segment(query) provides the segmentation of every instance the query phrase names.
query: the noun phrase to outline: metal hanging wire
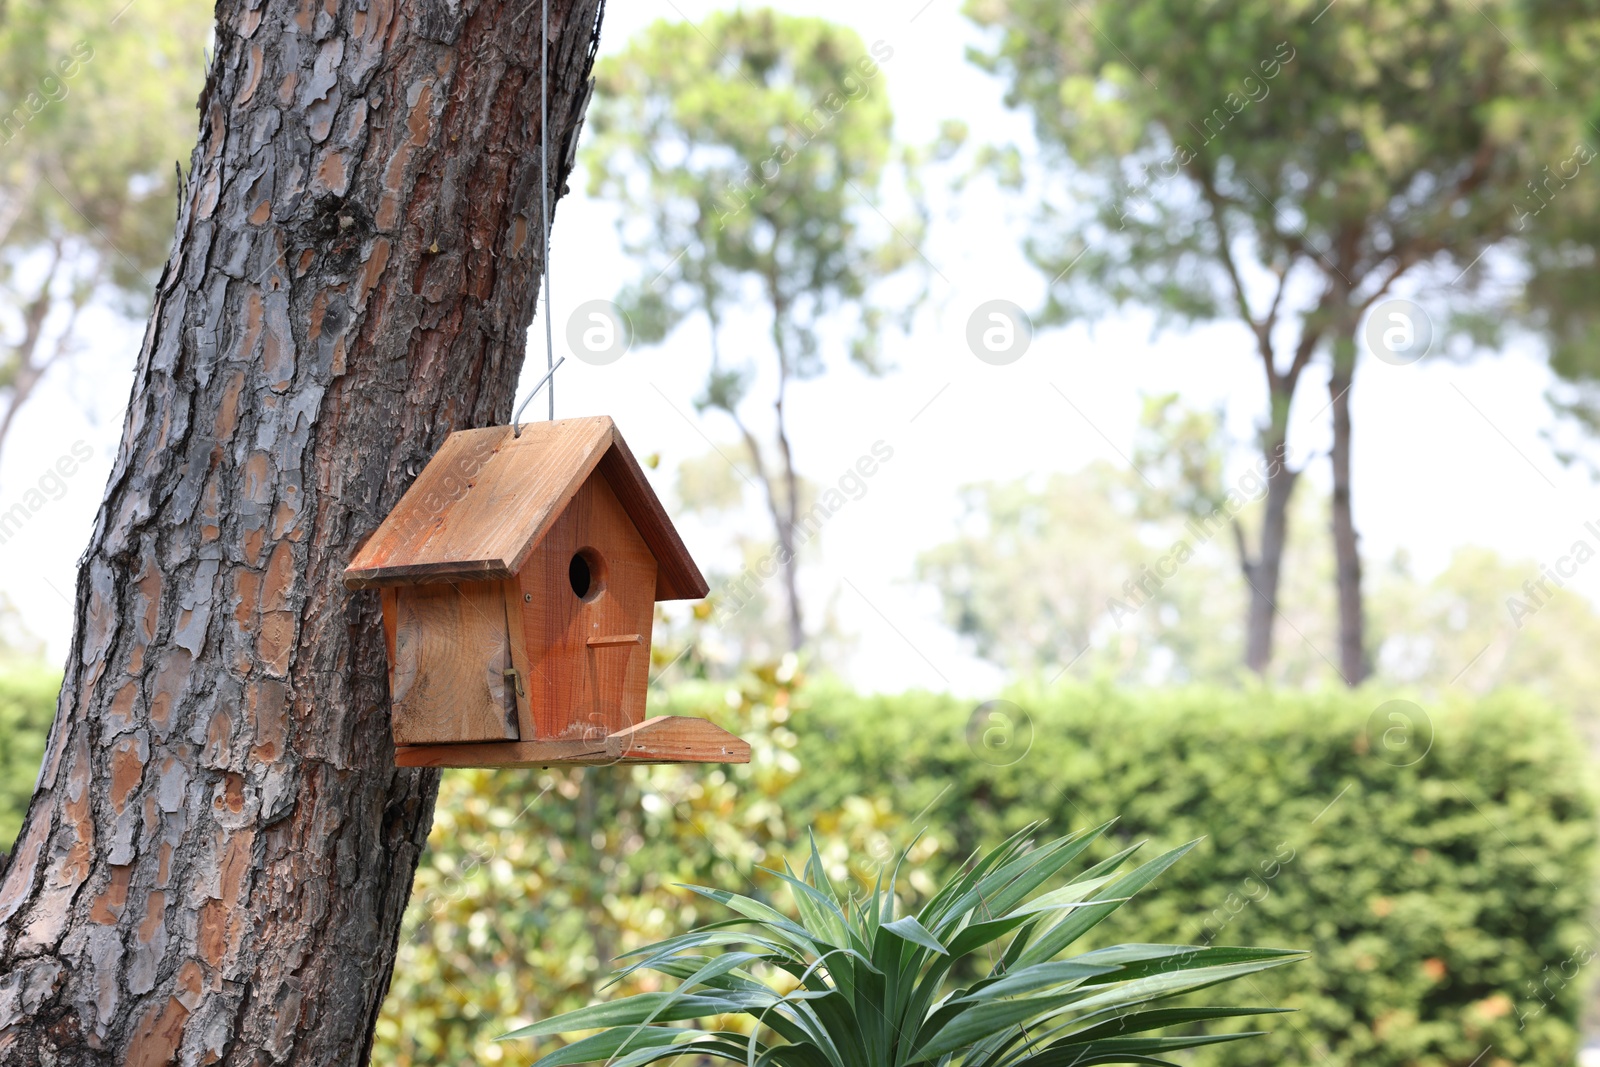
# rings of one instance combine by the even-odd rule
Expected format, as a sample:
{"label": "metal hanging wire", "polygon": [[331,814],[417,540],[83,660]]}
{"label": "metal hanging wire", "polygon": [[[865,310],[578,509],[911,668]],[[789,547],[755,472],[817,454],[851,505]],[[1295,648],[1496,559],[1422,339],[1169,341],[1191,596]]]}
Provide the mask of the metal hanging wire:
{"label": "metal hanging wire", "polygon": [[542,0],[540,132],[542,262],[541,292],[544,300],[545,326],[547,349],[547,372],[526,396],[513,415],[514,437],[520,437],[522,412],[542,388],[548,384],[548,418],[553,422],[555,415],[554,389],[553,378],[555,371],[565,360],[564,356],[556,360],[553,351],[553,330],[550,295],[549,249],[550,229],[548,150],[548,108],[549,0]]}

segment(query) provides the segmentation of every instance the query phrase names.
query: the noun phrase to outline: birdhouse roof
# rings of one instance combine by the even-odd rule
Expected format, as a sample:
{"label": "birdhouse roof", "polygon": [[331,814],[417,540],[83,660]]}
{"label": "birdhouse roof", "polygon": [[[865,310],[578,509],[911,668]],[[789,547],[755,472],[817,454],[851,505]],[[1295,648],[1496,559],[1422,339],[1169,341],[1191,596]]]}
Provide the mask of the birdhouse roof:
{"label": "birdhouse roof", "polygon": [[514,577],[587,479],[598,472],[608,483],[657,561],[656,600],[697,599],[707,595],[708,586],[638,464],[610,418],[602,416],[526,424],[518,437],[509,426],[453,432],[343,573],[347,588],[419,584],[452,580],[494,580]]}

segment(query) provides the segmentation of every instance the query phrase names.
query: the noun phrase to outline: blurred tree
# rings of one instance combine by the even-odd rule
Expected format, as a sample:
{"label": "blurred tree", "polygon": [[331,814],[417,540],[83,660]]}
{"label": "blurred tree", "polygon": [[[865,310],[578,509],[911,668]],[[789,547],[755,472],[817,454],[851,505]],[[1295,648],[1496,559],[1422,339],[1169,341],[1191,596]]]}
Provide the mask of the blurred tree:
{"label": "blurred tree", "polygon": [[[1173,393],[1146,397],[1132,452],[1132,470],[1101,464],[1039,483],[981,484],[965,488],[967,512],[959,537],[920,556],[917,575],[940,590],[951,626],[973,640],[977,654],[1025,675],[1075,664],[1123,682],[1160,683],[1235,679],[1242,640],[1243,598],[1228,569],[1247,560],[1246,543],[1260,527],[1268,483],[1260,460],[1230,471],[1220,412],[1189,409]],[[1331,556],[1324,541],[1299,532],[1327,515],[1325,496],[1296,494],[1277,612],[1295,636],[1277,654],[1265,675],[1283,685],[1321,685],[1336,671],[1331,658]]]}
{"label": "blurred tree", "polygon": [[[1382,620],[1375,637],[1378,673],[1386,680],[1439,693],[1455,685],[1477,695],[1513,688],[1535,691],[1556,706],[1573,713],[1588,737],[1600,747],[1600,669],[1592,651],[1600,641],[1600,613],[1585,596],[1569,589],[1554,568],[1525,560],[1507,560],[1487,548],[1471,547],[1456,550],[1445,569],[1427,582],[1415,580],[1403,555],[1381,571],[1374,589],[1375,617]],[[1590,553],[1600,547],[1585,533]]]}
{"label": "blurred tree", "polygon": [[1228,677],[1236,660],[1237,629],[1229,625],[1228,611],[1238,599],[1225,571],[1225,525],[1207,529],[1162,514],[1157,522],[1141,520],[1146,484],[1110,464],[1095,464],[1078,473],[1054,475],[1042,482],[983,483],[963,489],[966,511],[958,537],[918,556],[916,575],[940,591],[948,621],[985,658],[1024,675],[1054,680],[1072,666],[1124,682],[1156,683]]}
{"label": "blurred tree", "polygon": [[[770,536],[749,525],[747,506],[749,454],[742,440],[712,446],[705,454],[684,460],[679,466],[676,487],[680,520],[692,515],[704,521],[705,535],[723,538],[723,547],[712,554],[718,562],[707,574],[711,590],[709,597],[686,611],[682,608],[666,612],[667,625],[656,633],[665,646],[681,650],[680,642],[696,646],[677,664],[688,677],[731,677],[741,663],[778,662],[791,648],[787,605],[776,581],[778,552]],[[809,662],[845,662],[854,640],[839,625],[833,598],[808,614],[805,640]],[[820,499],[827,498],[830,487],[800,476],[797,488],[802,523],[795,533],[795,554],[802,562],[815,557],[822,525],[806,519]]]}
{"label": "blurred tree", "polygon": [[[1223,410],[1196,410],[1181,403],[1177,394],[1146,396],[1133,444],[1132,461],[1141,477],[1127,481],[1134,494],[1135,514],[1151,528],[1190,540],[1200,554],[1205,543],[1220,555],[1223,540],[1231,542],[1238,568],[1248,578],[1244,586],[1229,582],[1220,566],[1185,568],[1183,592],[1191,625],[1169,628],[1163,642],[1172,650],[1176,678],[1231,679],[1245,635],[1235,619],[1243,618],[1250,563],[1249,542],[1259,539],[1271,466],[1260,456],[1240,469],[1229,470],[1230,444],[1223,428]],[[1265,676],[1280,685],[1304,686],[1324,684],[1338,670],[1328,652],[1335,648],[1332,554],[1324,540],[1304,531],[1327,527],[1328,499],[1324,492],[1299,490],[1290,505],[1276,613],[1292,635],[1277,647]]]}
{"label": "blurred tree", "polygon": [[[1469,0],[1298,0],[1288,5],[1246,0],[1201,6],[1158,0],[1061,5],[1043,0],[968,0],[970,17],[996,34],[974,60],[1007,80],[1010,104],[1027,109],[1067,198],[1046,195],[1029,255],[1051,279],[1045,320],[1063,321],[1129,302],[1154,308],[1161,323],[1231,319],[1247,327],[1265,375],[1269,403],[1257,444],[1271,470],[1261,533],[1244,569],[1250,590],[1245,662],[1259,672],[1268,665],[1296,470],[1287,455],[1290,408],[1302,375],[1318,353],[1327,353],[1340,670],[1348,684],[1357,685],[1369,671],[1350,474],[1350,396],[1363,317],[1400,283],[1427,290],[1443,317],[1434,335],[1454,343],[1486,339],[1505,295],[1490,268],[1502,253],[1515,258],[1530,213],[1518,195],[1593,133],[1573,102],[1596,100],[1595,14],[1513,0],[1485,5]],[[1396,335],[1396,355],[1409,355],[1428,327],[1403,311],[1411,343]]]}
{"label": "blurred tree", "polygon": [[1107,503],[1113,495],[1128,495],[1121,473],[1109,465],[1098,464],[1075,474],[1053,474],[1043,485],[1023,482],[977,484],[962,488],[964,515],[958,537],[918,555],[915,574],[940,590],[947,620],[958,633],[971,639],[978,655],[1025,674],[1064,669],[1090,650],[1096,636],[1103,636],[1107,603],[1126,595],[1121,584],[1137,574],[1147,551],[1138,536],[1138,524],[1128,512]]}
{"label": "blurred tree", "polygon": [[156,273],[169,247],[176,210],[174,170],[193,144],[194,102],[203,82],[204,52],[212,24],[211,6],[190,0],[71,0],[67,3],[9,0],[0,10],[0,236],[0,451],[16,417],[46,373],[77,350],[79,317],[92,301],[105,300],[132,319],[147,312]]}
{"label": "blurred tree", "polygon": [[[1141,519],[1160,520],[1176,516],[1204,520],[1217,515],[1226,503],[1225,470],[1227,447],[1223,426],[1224,410],[1198,410],[1185,406],[1177,392],[1144,396],[1132,454],[1132,467],[1139,473],[1137,504]],[[1242,564],[1247,554],[1237,516],[1223,516],[1234,530]]]}
{"label": "blurred tree", "polygon": [[[806,637],[798,586],[797,529],[806,516],[786,415],[790,385],[824,373],[821,331],[826,320],[847,311],[851,360],[870,374],[883,372],[877,341],[891,302],[877,300],[878,288],[913,261],[921,220],[888,226],[880,211],[890,165],[897,157],[910,175],[917,163],[908,153],[894,153],[892,115],[881,66],[894,52],[881,40],[868,48],[853,31],[817,19],[761,10],[715,13],[700,24],[660,21],[644,30],[623,52],[598,63],[592,141],[586,152],[591,192],[620,204],[623,244],[642,270],[618,297],[642,342],[657,343],[691,314],[704,314],[711,330],[711,367],[698,407],[726,412],[739,431],[771,516],[784,580],[789,647],[798,650]],[[725,362],[718,341],[731,309],[757,300],[768,312],[776,381],[773,401],[775,454],[771,459],[744,410],[758,374],[754,361]],[[915,293],[893,303],[903,320],[921,298]]]}
{"label": "blurred tree", "polygon": [[[1546,340],[1551,368],[1558,379],[1548,398],[1565,421],[1545,431],[1559,459],[1587,468],[1592,478],[1600,479],[1600,464],[1587,446],[1600,436],[1600,317],[1594,297],[1596,273],[1600,268],[1600,185],[1592,171],[1579,180],[1571,166],[1566,179],[1554,178],[1562,210],[1540,218],[1530,241],[1534,269],[1526,286],[1520,321],[1531,324]],[[1585,166],[1592,168],[1600,158],[1600,148],[1594,147]],[[1572,428],[1581,432],[1573,436],[1561,433]],[[1593,138],[1588,144],[1600,147],[1600,138]]]}

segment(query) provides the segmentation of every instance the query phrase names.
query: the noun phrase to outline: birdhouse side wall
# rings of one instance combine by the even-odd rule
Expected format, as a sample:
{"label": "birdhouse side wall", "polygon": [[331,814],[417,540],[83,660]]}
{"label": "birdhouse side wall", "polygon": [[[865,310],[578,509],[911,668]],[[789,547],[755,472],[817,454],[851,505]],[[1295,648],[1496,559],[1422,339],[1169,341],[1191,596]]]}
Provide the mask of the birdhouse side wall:
{"label": "birdhouse side wall", "polygon": [[523,739],[598,739],[643,721],[648,683],[657,571],[655,558],[603,475],[591,474],[517,575],[531,732],[524,729]]}

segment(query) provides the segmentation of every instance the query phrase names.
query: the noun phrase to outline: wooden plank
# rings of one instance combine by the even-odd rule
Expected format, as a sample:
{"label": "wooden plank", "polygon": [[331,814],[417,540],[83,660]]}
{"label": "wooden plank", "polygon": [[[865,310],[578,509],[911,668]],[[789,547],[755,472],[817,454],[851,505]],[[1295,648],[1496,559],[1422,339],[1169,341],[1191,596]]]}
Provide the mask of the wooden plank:
{"label": "wooden plank", "polygon": [[656,716],[615,734],[608,740],[617,746],[620,758],[626,762],[708,762],[749,763],[751,750],[748,743],[707,720],[688,716]]}
{"label": "wooden plank", "polygon": [[518,438],[508,426],[453,433],[371,537],[362,546],[343,576],[347,588],[451,580],[512,579],[552,520],[558,516],[612,444],[615,426],[606,416],[527,424]]}
{"label": "wooden plank", "polygon": [[[529,686],[534,728],[523,740],[594,740],[643,720],[648,683],[650,634],[653,622],[657,561],[605,479],[593,476],[577,494],[518,574],[523,632],[533,676]],[[583,598],[574,591],[569,574],[574,556],[582,553],[591,563],[591,587]],[[636,643],[591,645],[590,640],[615,635],[638,636]]]}
{"label": "wooden plank", "polygon": [[500,580],[514,576],[587,477],[598,468],[658,562],[656,600],[699,599],[708,594],[707,584],[633,454],[607,416],[527,424],[518,438],[506,426],[452,433],[373,535],[360,547],[343,577],[348,589],[449,580]]}
{"label": "wooden plank", "polygon": [[517,689],[518,737],[530,739],[537,736],[533,715],[531,695],[535,670],[528,655],[523,623],[524,616],[522,608],[523,594],[519,583],[514,578],[501,583],[505,601],[512,668],[518,672],[522,685]]}
{"label": "wooden plank", "polygon": [[396,745],[515,740],[519,735],[514,681],[504,674],[512,665],[502,583],[461,583],[401,589],[396,598],[395,648],[391,671],[392,730]]}
{"label": "wooden plank", "polygon": [[391,687],[393,679],[393,666],[396,654],[397,592],[393,587],[382,589],[380,601],[385,635],[387,661],[390,666]]}
{"label": "wooden plank", "polygon": [[659,564],[655,596],[657,600],[701,599],[708,595],[709,587],[636,459],[618,432],[600,462],[599,469],[632,519]]}
{"label": "wooden plank", "polygon": [[600,636],[591,637],[586,641],[589,648],[606,647],[643,644],[641,634],[626,634],[622,635]]}
{"label": "wooden plank", "polygon": [[557,765],[604,765],[618,763],[749,763],[750,745],[707,720],[680,716],[658,716],[603,738],[587,740],[506,742],[489,744],[425,745],[396,748],[396,765],[407,767],[539,767]]}

